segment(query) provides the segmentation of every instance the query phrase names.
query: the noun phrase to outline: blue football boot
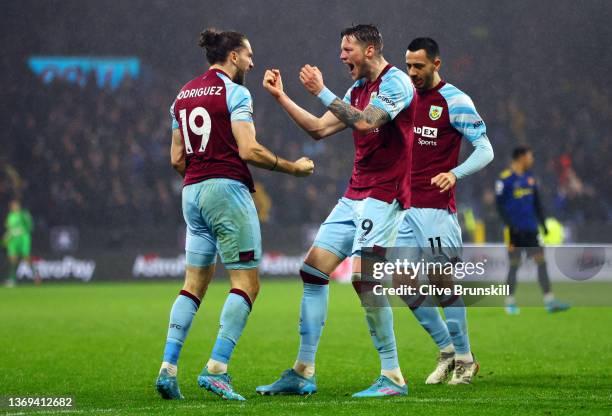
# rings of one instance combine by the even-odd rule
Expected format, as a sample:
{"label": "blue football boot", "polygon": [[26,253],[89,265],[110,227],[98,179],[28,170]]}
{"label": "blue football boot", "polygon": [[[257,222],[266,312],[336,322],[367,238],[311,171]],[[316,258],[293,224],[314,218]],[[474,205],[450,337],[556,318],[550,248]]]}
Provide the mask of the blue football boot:
{"label": "blue football boot", "polygon": [[156,388],[158,392],[163,399],[184,399],[184,397],[181,393],[178,384],[176,376],[169,376],[166,368],[161,370],[156,382]]}
{"label": "blue football boot", "polygon": [[259,386],[256,388],[256,392],[262,395],[309,395],[317,392],[316,382],[315,377],[307,378],[300,375],[293,369],[285,370],[279,379],[270,385]]}
{"label": "blue football boot", "polygon": [[215,394],[226,400],[245,401],[244,397],[234,391],[231,382],[231,378],[228,373],[220,374],[210,374],[206,366],[198,377],[197,381],[199,386]]}
{"label": "blue football boot", "polygon": [[507,304],[505,307],[506,314],[511,315],[519,315],[520,313],[520,309],[515,305],[517,304]]}
{"label": "blue football boot", "polygon": [[380,375],[378,379],[367,389],[354,394],[352,397],[363,398],[376,397],[399,396],[406,396],[408,393],[408,388],[407,384],[400,386],[396,384],[386,376]]}
{"label": "blue football boot", "polygon": [[556,300],[552,300],[546,303],[546,308],[549,313],[554,313],[564,311],[570,309],[570,305],[567,303],[560,301]]}

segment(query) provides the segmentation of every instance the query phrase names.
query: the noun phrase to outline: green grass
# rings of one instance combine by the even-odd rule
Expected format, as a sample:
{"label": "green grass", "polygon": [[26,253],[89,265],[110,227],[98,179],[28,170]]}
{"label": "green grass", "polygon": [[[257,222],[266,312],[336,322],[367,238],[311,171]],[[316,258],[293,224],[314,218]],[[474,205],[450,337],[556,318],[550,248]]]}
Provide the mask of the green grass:
{"label": "green grass", "polygon": [[[317,357],[318,394],[308,397],[260,397],[253,392],[257,385],[271,382],[294,361],[298,345],[297,323],[302,283],[265,280],[244,334],[236,349],[230,368],[237,390],[248,399],[243,404],[226,402],[198,388],[195,380],[210,353],[218,327],[218,317],[228,289],[225,282],[213,284],[195,320],[180,360],[179,378],[186,401],[176,402],[162,401],[153,388],[165,339],[169,310],[181,283],[121,284],[61,284],[0,289],[0,349],[2,356],[0,379],[0,396],[75,396],[76,408],[67,414],[116,414],[135,415],[292,414],[471,415],[534,414],[612,414],[612,334],[610,327],[612,308],[575,308],[565,313],[550,316],[541,308],[523,308],[520,316],[508,317],[499,308],[473,308],[468,312],[472,347],[481,363],[481,372],[472,386],[425,386],[424,380],[435,364],[436,348],[406,309],[395,309],[395,324],[402,368],[409,381],[409,397],[386,400],[355,400],[349,394],[366,387],[376,378],[379,368],[362,312],[350,285],[331,284],[329,317]],[[44,414],[56,414],[59,410],[46,410]],[[592,290],[599,291],[604,287],[595,285]],[[19,412],[4,408],[11,415]]]}

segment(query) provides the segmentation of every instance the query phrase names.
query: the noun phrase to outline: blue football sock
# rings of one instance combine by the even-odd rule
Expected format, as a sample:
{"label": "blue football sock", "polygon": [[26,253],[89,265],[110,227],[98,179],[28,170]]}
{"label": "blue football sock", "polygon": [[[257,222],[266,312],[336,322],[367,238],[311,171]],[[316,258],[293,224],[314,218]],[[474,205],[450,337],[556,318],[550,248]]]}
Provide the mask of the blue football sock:
{"label": "blue football sock", "polygon": [[374,345],[379,354],[382,370],[391,370],[399,368],[398,356],[393,327],[393,314],[390,306],[384,307],[364,307],[366,314],[366,319]]}
{"label": "blue football sock", "polygon": [[179,355],[194,317],[200,305],[200,300],[194,295],[182,289],[180,293],[175,301],[171,310],[169,327],[167,335],[167,339],[164,351],[163,361],[171,364],[176,365],[178,361]]}
{"label": "blue football sock", "polygon": [[360,299],[365,312],[367,322],[373,343],[379,355],[382,370],[393,370],[399,368],[398,355],[393,326],[393,314],[387,298],[383,295],[375,295],[373,291],[374,282],[361,280],[361,274],[357,273],[353,273],[353,285]]}
{"label": "blue football sock", "polygon": [[299,326],[300,340],[300,345],[297,360],[303,363],[315,364],[315,357],[319,342],[327,316],[329,292],[329,276],[309,265],[303,264],[300,270],[300,274],[304,283]]}
{"label": "blue football sock", "polygon": [[468,334],[466,309],[462,299],[460,298],[456,298],[449,301],[450,305],[446,307],[445,302],[440,302],[442,303],[447,325],[456,353],[461,354],[466,354],[470,352],[470,346]]}
{"label": "blue football sock", "polygon": [[446,347],[452,343],[449,330],[442,317],[437,307],[433,306],[421,306],[411,310],[415,317],[420,324],[429,334],[439,348],[441,349]]}
{"label": "blue football sock", "polygon": [[230,359],[234,349],[243,331],[252,308],[252,304],[250,299],[246,293],[239,289],[231,289],[221,313],[220,320],[220,329],[211,355],[211,359],[227,364]]}

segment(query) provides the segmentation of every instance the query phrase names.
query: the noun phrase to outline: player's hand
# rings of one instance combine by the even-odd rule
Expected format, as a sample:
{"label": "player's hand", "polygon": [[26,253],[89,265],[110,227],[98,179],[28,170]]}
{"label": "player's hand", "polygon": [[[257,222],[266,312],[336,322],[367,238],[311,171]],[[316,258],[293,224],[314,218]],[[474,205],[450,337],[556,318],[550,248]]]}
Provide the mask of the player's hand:
{"label": "player's hand", "polygon": [[315,96],[319,94],[324,87],[323,77],[321,71],[315,66],[313,66],[306,64],[300,71],[299,77],[301,82],[308,91]]}
{"label": "player's hand", "polygon": [[314,162],[310,158],[306,157],[302,157],[294,162],[295,169],[294,176],[299,177],[303,177],[311,175],[314,171]]}
{"label": "player's hand", "polygon": [[446,192],[455,186],[457,180],[455,175],[451,172],[447,172],[445,173],[441,173],[437,175],[431,179],[431,184],[441,188],[440,193]]}
{"label": "player's hand", "polygon": [[276,98],[279,98],[284,92],[281,75],[279,69],[273,69],[269,70],[266,70],[263,80],[263,86],[270,94]]}

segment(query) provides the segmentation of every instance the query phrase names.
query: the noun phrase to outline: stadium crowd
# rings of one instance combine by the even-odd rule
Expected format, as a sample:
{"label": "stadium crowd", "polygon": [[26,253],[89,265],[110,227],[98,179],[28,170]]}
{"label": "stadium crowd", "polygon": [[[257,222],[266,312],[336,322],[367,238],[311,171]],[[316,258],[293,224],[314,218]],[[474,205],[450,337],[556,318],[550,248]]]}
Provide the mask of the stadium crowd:
{"label": "stadium crowd", "polygon": [[[4,210],[11,196],[19,196],[34,215],[38,225],[89,224],[138,231],[138,227],[167,224],[181,226],[180,201],[181,181],[169,165],[170,127],[168,108],[181,85],[193,77],[203,59],[197,56],[195,41],[186,34],[159,38],[168,62],[180,62],[180,66],[162,62],[157,46],[143,38],[132,39],[132,32],[117,30],[126,44],[113,44],[111,50],[140,54],[144,68],[139,79],[127,79],[116,90],[100,89],[91,81],[84,88],[61,81],[44,84],[24,65],[28,54],[40,49],[35,38],[21,40],[12,35],[8,51],[0,60],[9,75],[0,80],[4,101],[11,104],[11,110],[0,114],[8,140],[0,155],[0,202]],[[539,16],[558,13],[545,8],[535,8],[526,16],[519,7],[508,7],[503,18],[512,22],[505,30],[496,30],[494,21],[475,20],[458,41],[439,35],[443,60],[442,77],[471,95],[487,126],[496,158],[486,169],[458,184],[459,211],[470,211],[496,232],[487,232],[487,238],[502,239],[494,204],[494,181],[509,163],[511,150],[518,145],[532,146],[536,160],[535,170],[547,214],[570,226],[612,223],[612,168],[608,162],[612,156],[609,134],[612,129],[612,86],[600,80],[596,71],[588,71],[581,53],[599,34],[597,26],[590,26],[573,37],[567,31],[541,30]],[[257,66],[246,82],[254,97],[256,125],[259,139],[269,148],[292,160],[306,154],[316,161],[315,175],[303,180],[252,169],[259,191],[254,195],[263,221],[273,227],[320,223],[344,191],[351,171],[354,152],[350,131],[316,143],[299,130],[263,90],[259,81],[265,66],[279,59],[267,46],[270,38],[254,34]],[[282,65],[295,71],[305,62],[304,50],[319,50],[326,81],[339,96],[348,88],[349,79],[339,66],[334,46],[321,51],[322,36],[303,37],[303,48],[296,50],[292,37],[280,37],[272,42],[284,54]],[[303,91],[294,74],[284,73],[289,94],[311,111],[323,113],[319,103]],[[54,29],[55,36],[46,37],[42,50],[63,52],[73,38],[70,27]],[[90,43],[72,45],[73,50],[86,50],[93,55],[107,48],[105,36],[91,36]],[[412,35],[407,32],[403,38],[384,37],[395,50],[387,59],[403,68],[402,55],[396,51]],[[324,20],[341,28],[342,7],[334,8]],[[559,22],[571,28],[580,17],[560,13]],[[276,22],[279,31],[289,33],[294,29],[290,20]],[[201,19],[176,10],[172,12],[200,25]],[[239,26],[250,17],[238,15],[230,24]],[[456,21],[449,17],[440,27],[455,27]],[[308,4],[297,4],[298,14],[309,10]],[[184,47],[174,48],[175,39],[185,38]],[[462,159],[472,148],[464,141]],[[193,62],[182,55],[185,50],[193,52]],[[398,26],[391,18],[384,29]],[[99,24],[112,25],[110,20]]]}
{"label": "stadium crowd", "polygon": [[[3,172],[1,185],[3,198],[13,195],[21,197],[41,223],[50,225],[96,223],[129,228],[158,224],[180,224],[180,179],[171,169],[168,161],[169,143],[169,127],[168,106],[175,92],[145,81],[128,79],[116,90],[100,89],[91,81],[84,88],[61,81],[44,84],[33,76],[25,87],[7,86],[20,111],[10,116],[9,137],[13,138]],[[458,195],[460,207],[473,209],[477,217],[486,219],[492,209],[494,177],[506,166],[511,148],[520,143],[532,145],[538,162],[536,168],[548,213],[568,223],[580,224],[585,221],[610,221],[612,207],[608,204],[612,169],[606,162],[612,153],[609,140],[605,139],[612,109],[606,85],[587,82],[579,86],[560,78],[543,94],[523,96],[503,96],[503,87],[481,97],[476,104],[486,122],[496,153],[496,161],[485,170],[460,184]],[[255,123],[265,144],[291,160],[307,154],[317,162],[316,174],[302,183],[287,175],[274,175],[253,169],[259,192],[256,199],[263,221],[281,226],[320,222],[344,190],[349,176],[353,154],[350,133],[335,139],[316,142],[295,131],[288,119],[272,101],[261,100],[255,107]],[[464,145],[464,153],[471,150],[469,145]],[[543,78],[555,75],[543,72]]]}

